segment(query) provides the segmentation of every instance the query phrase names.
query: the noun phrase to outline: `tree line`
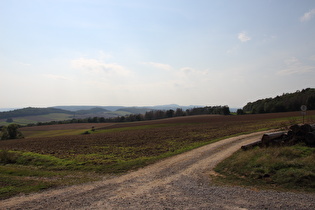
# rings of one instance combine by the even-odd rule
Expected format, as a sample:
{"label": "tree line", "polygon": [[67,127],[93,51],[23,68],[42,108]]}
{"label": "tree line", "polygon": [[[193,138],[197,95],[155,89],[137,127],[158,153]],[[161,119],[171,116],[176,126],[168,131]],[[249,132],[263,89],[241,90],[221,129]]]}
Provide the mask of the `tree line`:
{"label": "tree line", "polygon": [[250,102],[246,104],[243,108],[243,110],[238,110],[239,115],[240,114],[245,113],[250,113],[254,114],[265,113],[286,112],[293,111],[299,111],[301,106],[302,105],[306,105],[308,110],[314,110],[315,108],[315,89],[313,88],[307,88],[300,91],[298,90],[294,93],[285,93],[280,96],[276,96],[275,98],[267,98],[258,100],[254,102]]}
{"label": "tree line", "polygon": [[68,120],[59,121],[43,122],[39,122],[35,124],[29,124],[26,126],[45,125],[59,124],[80,123],[91,123],[124,122],[128,122],[139,121],[152,120],[168,118],[174,117],[194,115],[214,114],[223,115],[230,115],[230,110],[228,106],[207,106],[205,107],[199,107],[185,110],[178,108],[175,110],[170,109],[168,110],[151,110],[144,113],[146,114],[131,114],[123,116],[119,116],[111,118],[99,117],[92,117],[81,119],[75,119],[75,118]]}

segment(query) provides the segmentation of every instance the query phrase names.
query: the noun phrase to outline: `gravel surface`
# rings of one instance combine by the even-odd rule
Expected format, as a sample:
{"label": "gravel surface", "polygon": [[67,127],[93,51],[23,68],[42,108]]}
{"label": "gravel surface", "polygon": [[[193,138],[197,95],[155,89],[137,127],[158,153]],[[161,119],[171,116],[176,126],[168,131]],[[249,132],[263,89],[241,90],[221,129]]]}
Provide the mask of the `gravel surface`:
{"label": "gravel surface", "polygon": [[106,177],[101,181],[58,189],[50,190],[40,193],[16,197],[0,201],[0,209],[315,209],[315,194],[309,194],[269,191],[260,191],[247,188],[237,187],[233,187],[211,186],[211,182],[209,175],[214,166],[237,150],[243,145],[255,141],[260,138],[263,132],[240,136],[227,139],[163,160],[157,163],[127,174],[119,176]]}

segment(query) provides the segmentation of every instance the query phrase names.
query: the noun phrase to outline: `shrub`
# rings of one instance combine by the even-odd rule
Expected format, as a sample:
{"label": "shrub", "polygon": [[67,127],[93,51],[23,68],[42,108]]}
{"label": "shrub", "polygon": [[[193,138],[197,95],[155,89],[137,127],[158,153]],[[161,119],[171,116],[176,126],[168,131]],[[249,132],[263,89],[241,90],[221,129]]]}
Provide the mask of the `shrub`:
{"label": "shrub", "polygon": [[83,132],[85,133],[81,133],[85,135],[86,134],[90,134],[90,132],[88,131]]}
{"label": "shrub", "polygon": [[15,139],[24,138],[23,134],[18,130],[19,126],[20,125],[15,124],[11,124],[8,126],[4,126],[2,127],[0,139],[3,140],[11,139]]}
{"label": "shrub", "polygon": [[0,164],[9,164],[16,163],[17,157],[17,156],[14,152],[10,152],[6,150],[0,150]]}

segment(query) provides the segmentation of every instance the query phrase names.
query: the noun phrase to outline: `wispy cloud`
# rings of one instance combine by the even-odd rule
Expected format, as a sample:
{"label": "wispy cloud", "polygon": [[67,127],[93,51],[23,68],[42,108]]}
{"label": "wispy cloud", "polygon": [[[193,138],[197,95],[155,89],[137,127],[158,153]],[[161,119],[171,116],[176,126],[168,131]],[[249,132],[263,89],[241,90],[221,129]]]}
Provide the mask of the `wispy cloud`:
{"label": "wispy cloud", "polygon": [[248,36],[247,32],[243,32],[245,31],[241,32],[240,32],[237,37],[238,37],[238,39],[242,42],[246,42],[251,40],[251,38],[252,37]]}
{"label": "wispy cloud", "polygon": [[301,18],[300,16],[300,21],[303,22],[309,21],[312,17],[313,18],[314,15],[315,17],[315,9],[313,9],[308,12],[304,13],[304,14]]}
{"label": "wispy cloud", "polygon": [[286,66],[284,69],[277,72],[278,75],[286,75],[301,74],[310,72],[315,71],[315,66],[304,65],[302,62],[295,57],[292,57],[288,59],[284,61],[284,62]]}
{"label": "wispy cloud", "polygon": [[111,75],[128,76],[130,73],[131,72],[124,67],[118,64],[114,63],[107,63],[101,60],[96,59],[92,59],[80,58],[78,59],[72,60],[71,63],[72,68],[76,69],[80,69],[85,71],[91,73],[99,74],[104,73],[108,75]]}
{"label": "wispy cloud", "polygon": [[155,68],[166,70],[171,70],[172,68],[172,66],[168,64],[159,63],[155,62],[142,62],[142,64],[151,66]]}

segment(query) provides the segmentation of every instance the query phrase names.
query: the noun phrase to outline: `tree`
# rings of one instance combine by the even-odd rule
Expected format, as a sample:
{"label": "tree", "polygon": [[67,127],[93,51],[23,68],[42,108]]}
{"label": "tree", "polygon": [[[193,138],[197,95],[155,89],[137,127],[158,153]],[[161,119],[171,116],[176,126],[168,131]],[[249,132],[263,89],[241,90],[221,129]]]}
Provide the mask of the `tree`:
{"label": "tree", "polygon": [[315,108],[315,96],[311,96],[307,99],[307,103],[306,104],[308,109],[310,110],[314,110]]}
{"label": "tree", "polygon": [[315,108],[315,89],[313,88],[308,88],[301,91],[299,91],[299,90],[294,93],[284,93],[280,96],[275,96],[277,97],[271,98],[261,99],[254,102],[250,102],[246,104],[243,108],[244,112],[259,113],[285,112],[288,111],[299,111],[302,104],[307,105],[308,109],[310,110],[314,110]]}
{"label": "tree", "polygon": [[144,119],[147,120],[153,120],[154,118],[154,112],[153,111],[149,111],[145,113]]}
{"label": "tree", "polygon": [[175,116],[184,116],[185,115],[184,111],[180,108],[177,108],[175,112]]}
{"label": "tree", "polygon": [[243,115],[244,113],[243,109],[237,109],[237,115]]}
{"label": "tree", "polygon": [[166,111],[166,116],[169,118],[173,117],[175,112],[175,111],[171,109]]}
{"label": "tree", "polygon": [[2,140],[11,139],[15,139],[24,138],[23,134],[18,130],[19,126],[20,125],[14,124],[10,124],[10,125],[6,127],[7,126],[3,126],[2,129],[0,139]]}
{"label": "tree", "polygon": [[1,130],[0,140],[4,140],[9,139],[9,133],[8,135],[7,127],[5,126],[3,126]]}
{"label": "tree", "polygon": [[223,106],[222,109],[223,115],[230,115],[230,110],[228,106]]}

